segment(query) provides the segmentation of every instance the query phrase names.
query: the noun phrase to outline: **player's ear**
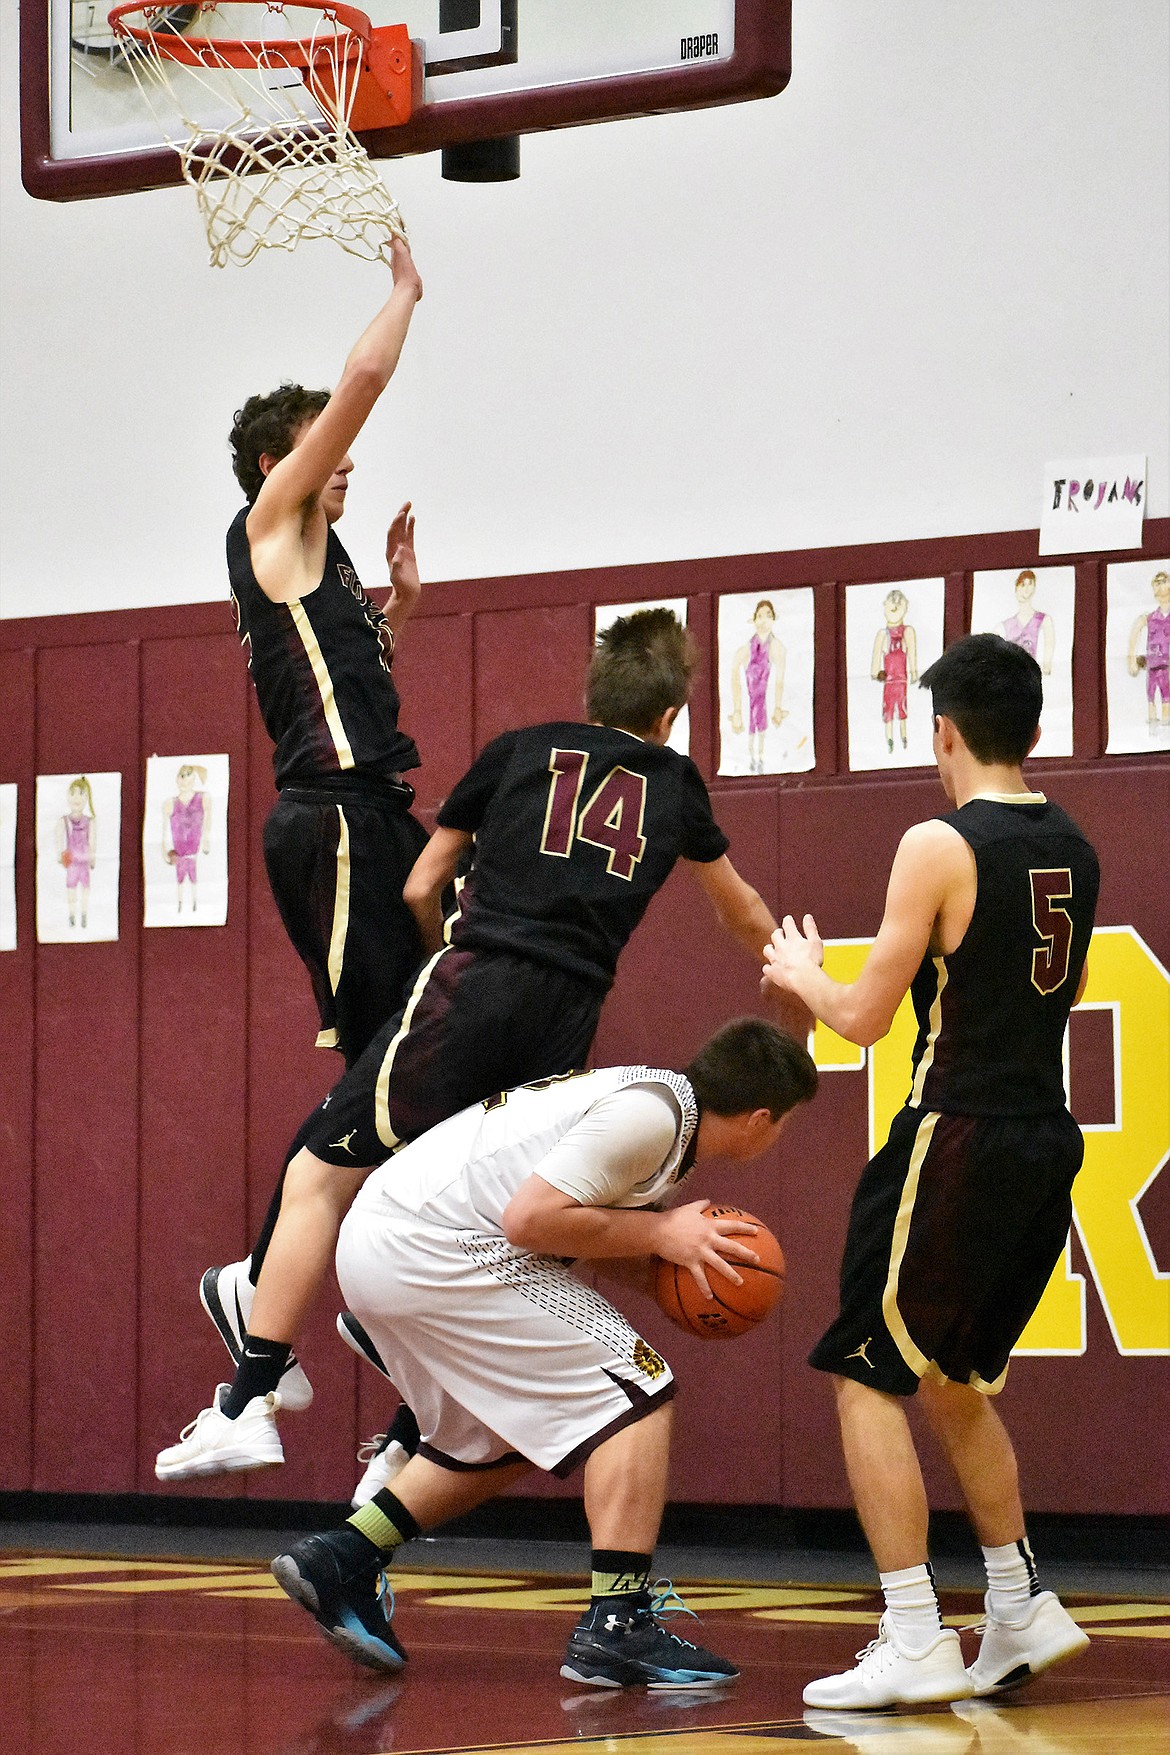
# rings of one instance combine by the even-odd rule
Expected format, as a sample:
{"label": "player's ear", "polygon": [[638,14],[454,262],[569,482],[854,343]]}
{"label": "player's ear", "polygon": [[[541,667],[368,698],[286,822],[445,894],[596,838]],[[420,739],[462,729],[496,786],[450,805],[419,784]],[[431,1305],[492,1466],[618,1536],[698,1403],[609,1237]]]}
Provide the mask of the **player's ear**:
{"label": "player's ear", "polygon": [[1032,737],[1028,747],[1028,752],[1030,755],[1035,748],[1041,736],[1041,728],[1038,724]]}
{"label": "player's ear", "polygon": [[258,466],[262,474],[267,477],[279,459],[266,452],[262,452],[258,459]]}
{"label": "player's ear", "polygon": [[678,707],[672,706],[667,708],[653,727],[650,736],[650,741],[665,745],[680,711]]}

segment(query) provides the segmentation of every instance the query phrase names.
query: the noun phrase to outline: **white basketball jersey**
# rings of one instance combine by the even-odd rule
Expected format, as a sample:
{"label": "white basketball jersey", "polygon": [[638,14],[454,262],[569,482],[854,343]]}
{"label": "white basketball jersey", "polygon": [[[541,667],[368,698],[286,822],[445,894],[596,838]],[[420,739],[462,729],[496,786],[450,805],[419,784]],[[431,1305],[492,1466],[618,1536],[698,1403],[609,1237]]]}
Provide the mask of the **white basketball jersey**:
{"label": "white basketball jersey", "polygon": [[369,1177],[354,1206],[371,1210],[392,1206],[459,1229],[499,1233],[505,1208],[518,1189],[597,1103],[627,1088],[650,1088],[669,1103],[676,1119],[673,1143],[654,1172],[642,1178],[616,1203],[624,1207],[651,1207],[665,1202],[684,1179],[679,1170],[698,1122],[697,1103],[687,1079],[672,1071],[642,1067],[620,1067],[569,1075],[517,1088],[460,1112],[405,1146]]}

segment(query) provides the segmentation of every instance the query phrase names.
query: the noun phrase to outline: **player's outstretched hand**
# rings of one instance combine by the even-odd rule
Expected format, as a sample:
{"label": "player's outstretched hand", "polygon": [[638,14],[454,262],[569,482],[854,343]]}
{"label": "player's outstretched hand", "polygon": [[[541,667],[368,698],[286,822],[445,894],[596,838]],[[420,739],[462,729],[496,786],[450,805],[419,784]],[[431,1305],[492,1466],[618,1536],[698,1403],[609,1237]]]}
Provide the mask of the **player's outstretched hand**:
{"label": "player's outstretched hand", "polygon": [[754,1265],[760,1258],[746,1243],[737,1241],[737,1234],[748,1237],[755,1234],[756,1226],[740,1219],[714,1218],[706,1210],[709,1202],[704,1198],[671,1210],[662,1215],[661,1233],[656,1240],[656,1253],[664,1259],[686,1267],[706,1297],[712,1297],[706,1271],[715,1271],[737,1285],[743,1282],[730,1262],[737,1259]]}
{"label": "player's outstretched hand", "polygon": [[414,546],[415,521],[410,502],[406,502],[395,515],[387,533],[386,556],[394,597],[398,600],[415,598],[421,590],[421,586]]}
{"label": "player's outstretched hand", "polygon": [[823,966],[824,948],[815,920],[811,914],[805,914],[803,921],[803,934],[790,914],[785,916],[781,927],[774,932],[770,943],[764,946],[763,984],[770,983],[782,988],[793,987],[792,976],[802,965]]}
{"label": "player's outstretched hand", "polygon": [[423,297],[423,285],[408,244],[405,240],[394,234],[390,244],[392,273],[396,290],[399,286],[413,291],[416,303]]}

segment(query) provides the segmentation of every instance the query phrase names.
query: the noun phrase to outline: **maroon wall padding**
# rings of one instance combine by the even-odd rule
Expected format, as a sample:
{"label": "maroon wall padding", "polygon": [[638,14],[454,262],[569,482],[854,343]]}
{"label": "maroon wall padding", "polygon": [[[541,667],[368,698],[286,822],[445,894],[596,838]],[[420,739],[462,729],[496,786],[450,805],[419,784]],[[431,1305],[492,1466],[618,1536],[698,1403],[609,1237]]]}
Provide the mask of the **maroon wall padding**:
{"label": "maroon wall padding", "polygon": [[6,1474],[14,1484],[27,1484],[32,1478],[34,1337],[33,1308],[33,1211],[35,1015],[34,897],[31,794],[25,778],[35,770],[35,652],[31,649],[0,651],[0,783],[26,781],[18,798],[19,817],[15,873],[18,934],[16,951],[0,953],[0,1016],[3,1020],[0,1120],[0,1352],[3,1358],[0,1394],[0,1481]]}
{"label": "maroon wall padding", "polygon": [[84,617],[70,622],[73,644],[41,646],[36,666],[36,773],[122,772],[120,934],[117,942],[37,945],[35,958],[34,1307],[35,1385],[33,1488],[81,1492],[127,1492],[136,1487],[139,1292],[138,1277],[141,1094],[139,1025],[141,862],[136,853],[141,817],[139,642],[129,638],[115,645],[84,644]]}
{"label": "maroon wall padding", "polygon": [[[271,754],[226,604],[0,623],[1,781],[18,781],[18,951],[0,955],[5,1097],[0,1137],[4,1272],[0,1273],[0,1489],[154,1492],[153,1456],[206,1401],[229,1362],[196,1300],[202,1269],[242,1255],[262,1217],[292,1133],[342,1070],[338,1056],[314,1049],[316,1010],[267,888],[260,838],[274,795]],[[826,937],[856,938],[877,930],[890,860],[906,827],[946,806],[931,774],[848,774],[843,690],[845,582],[945,575],[947,638],[965,629],[974,569],[1037,564],[1035,531],[431,585],[395,659],[405,724],[421,747],[417,808],[424,822],[485,742],[511,725],[579,715],[595,605],[685,596],[699,655],[691,702],[691,745],[740,871],[777,915],[813,911]],[[834,1312],[838,1254],[868,1131],[865,1074],[826,1071],[816,1103],[793,1117],[778,1148],[759,1164],[713,1172],[697,1191],[748,1206],[776,1229],[788,1257],[788,1291],[779,1317],[733,1345],[691,1340],[643,1305],[630,1312],[671,1361],[680,1384],[672,1493],[681,1500],[800,1506],[847,1504],[828,1380],[805,1367],[807,1351]],[[1165,1359],[1120,1356],[1089,1275],[1084,1357],[1016,1360],[1001,1404],[1018,1439],[1027,1499],[1038,1511],[1153,1513],[1167,1509]],[[1170,965],[1166,886],[1170,761],[1164,752],[1104,759],[1104,559],[1077,560],[1074,758],[1035,765],[1032,778],[1077,816],[1103,853],[1102,925],[1129,925]],[[684,1062],[714,1026],[761,1003],[754,960],[719,929],[693,873],[680,867],[656,899],[624,957],[598,1033],[596,1060]],[[720,780],[713,650],[719,593],[815,587],[817,768],[809,774]],[[143,932],[140,847],[146,757],[228,752],[231,757],[229,914],[224,928]],[[35,774],[117,769],[123,776],[120,940],[112,945],[36,945],[33,842]],[[384,1426],[394,1397],[335,1340],[336,1286],[328,1286],[300,1347],[318,1394],[311,1411],[285,1417],[286,1468],[205,1485],[206,1494],[342,1499],[351,1489],[358,1438]],[[1109,1015],[1084,1013],[1070,1034],[1071,1090],[1081,1120],[1108,1120],[1113,1104]],[[1162,1175],[1143,1195],[1140,1212],[1158,1263],[1170,1263],[1170,1179]],[[957,1505],[954,1488],[928,1451],[928,1478],[935,1504]],[[1170,547],[1170,519],[1147,525],[1145,555]],[[532,1475],[523,1492],[579,1493]],[[1074,1237],[1074,1267],[1089,1271]]]}

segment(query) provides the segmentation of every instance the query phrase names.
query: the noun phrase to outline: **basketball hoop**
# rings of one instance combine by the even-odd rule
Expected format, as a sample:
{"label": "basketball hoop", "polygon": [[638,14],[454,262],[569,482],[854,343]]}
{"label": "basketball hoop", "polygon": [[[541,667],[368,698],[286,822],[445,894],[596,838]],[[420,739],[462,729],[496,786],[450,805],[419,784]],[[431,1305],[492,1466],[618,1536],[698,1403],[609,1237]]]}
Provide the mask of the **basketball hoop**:
{"label": "basketball hoop", "polygon": [[[357,7],[327,0],[198,0],[190,27],[181,34],[172,20],[173,5],[140,2],[117,6],[108,16],[123,58],[168,143],[175,149],[204,219],[213,265],[246,264],[263,248],[293,249],[305,239],[329,238],[360,259],[390,261],[390,238],[407,236],[399,209],[375,171],[353,129],[399,125],[410,118],[413,98],[413,53],[406,25],[375,28]],[[256,15],[260,29],[251,39],[218,33],[245,15]],[[297,14],[296,35],[288,14]]]}

